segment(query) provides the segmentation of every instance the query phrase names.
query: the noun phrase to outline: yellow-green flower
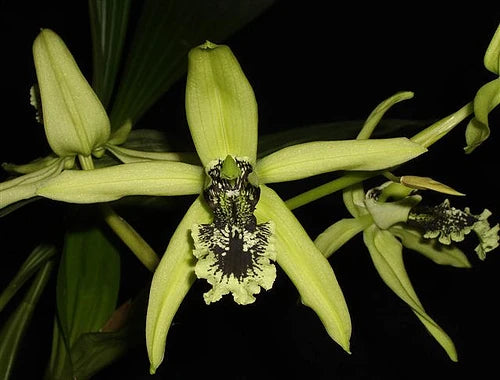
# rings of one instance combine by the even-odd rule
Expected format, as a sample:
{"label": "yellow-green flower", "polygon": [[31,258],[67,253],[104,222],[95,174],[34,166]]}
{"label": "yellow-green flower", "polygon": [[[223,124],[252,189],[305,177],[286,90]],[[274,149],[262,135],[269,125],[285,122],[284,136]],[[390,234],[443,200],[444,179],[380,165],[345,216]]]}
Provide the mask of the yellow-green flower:
{"label": "yellow-green flower", "polygon": [[365,193],[360,184],[344,192],[344,201],[353,218],[341,220],[328,228],[316,238],[315,245],[328,257],[359,232],[363,232],[363,237],[375,267],[383,280],[412,310],[432,335],[441,345],[453,361],[458,360],[453,342],[435,321],[428,315],[414,290],[404,266],[402,255],[403,246],[420,253],[439,264],[457,267],[470,267],[469,261],[460,249],[450,245],[451,241],[459,242],[463,240],[465,235],[472,231],[476,232],[480,242],[476,250],[479,257],[484,260],[485,254],[498,246],[499,224],[491,228],[486,219],[491,214],[487,209],[479,215],[472,215],[467,207],[464,212],[452,207],[447,199],[439,206],[432,207],[419,205],[422,199],[421,195],[415,194],[414,188],[431,189],[450,194],[461,194],[454,190],[429,178],[407,177],[403,182],[412,183],[412,189],[399,183],[388,182]]}
{"label": "yellow-green flower", "polygon": [[278,195],[266,183],[294,180],[334,170],[377,170],[404,162],[424,152],[424,148],[403,138],[384,140],[314,142],[287,147],[257,161],[257,107],[253,91],[229,47],[206,43],[190,51],[186,95],[186,111],[192,138],[206,174],[206,185],[203,194],[193,203],[176,230],[154,276],[151,288],[146,327],[147,346],[153,373],[163,359],[166,336],[174,314],[195,278],[194,274],[207,280],[211,287],[204,297],[207,303],[213,302],[230,293],[238,304],[254,303],[256,294],[271,287],[276,274],[273,262],[277,262],[297,287],[303,302],[317,313],[332,338],[348,351],[351,328],[349,314],[341,291],[331,267]]}
{"label": "yellow-green flower", "polygon": [[303,303],[315,311],[331,337],[348,352],[351,327],[349,314],[341,289],[328,262],[278,195],[265,184],[299,179],[336,170],[379,170],[401,164],[425,152],[425,148],[405,138],[372,140],[332,141],[311,142],[287,147],[257,160],[257,105],[253,91],[236,59],[229,48],[207,42],[190,52],[186,94],[186,112],[191,133],[202,167],[181,162],[165,161],[134,162],[92,170],[68,170],[37,184],[34,194],[56,200],[75,203],[107,202],[129,195],[167,195],[200,194],[188,210],[174,233],[153,277],[148,308],[146,330],[147,347],[153,373],[163,360],[166,336],[174,315],[196,277],[206,279],[212,288],[203,296],[208,304],[215,301],[230,293],[238,304],[254,303],[256,293],[271,288],[276,275],[275,262],[282,268],[297,288]]}

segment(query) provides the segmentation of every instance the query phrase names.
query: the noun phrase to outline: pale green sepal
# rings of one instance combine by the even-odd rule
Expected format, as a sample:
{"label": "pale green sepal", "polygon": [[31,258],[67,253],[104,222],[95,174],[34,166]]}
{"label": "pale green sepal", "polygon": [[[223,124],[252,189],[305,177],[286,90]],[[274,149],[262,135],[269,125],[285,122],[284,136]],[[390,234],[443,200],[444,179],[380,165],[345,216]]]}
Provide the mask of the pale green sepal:
{"label": "pale green sepal", "polygon": [[203,166],[215,159],[223,159],[228,155],[248,157],[252,164],[256,161],[257,139],[257,125],[258,121],[257,106],[253,90],[235,57],[228,46],[207,42],[191,50],[188,57],[188,71],[186,87],[186,114],[193,141]]}
{"label": "pale green sepal", "polygon": [[342,193],[343,201],[345,206],[352,216],[356,218],[368,214],[364,204],[365,196],[363,185],[362,183],[357,183],[345,189]]}
{"label": "pale green sepal", "polygon": [[366,120],[361,131],[359,133],[356,139],[369,139],[371,136],[375,128],[378,124],[386,112],[394,105],[399,102],[413,98],[414,93],[409,91],[404,91],[397,93],[380,103],[370,114]]}
{"label": "pale green sepal", "polygon": [[196,154],[192,153],[164,152],[158,152],[142,151],[131,149],[109,144],[106,144],[106,149],[122,162],[127,164],[130,163],[140,162],[157,161],[179,161],[191,163],[195,163],[197,161]]}
{"label": "pale green sepal", "polygon": [[51,165],[60,159],[59,157],[54,154],[51,154],[47,156],[35,159],[27,164],[23,164],[19,165],[10,163],[2,163],[2,168],[8,172],[12,173],[21,174],[27,174],[35,172]]}
{"label": "pale green sepal", "polygon": [[136,195],[162,196],[200,194],[203,188],[204,173],[201,167],[178,162],[164,161],[144,162],[125,164],[91,170],[66,170],[58,176],[45,182],[42,186],[37,189],[36,194],[51,199],[73,203],[89,203],[106,202],[118,199],[125,196]]}
{"label": "pale green sepal", "polygon": [[192,253],[193,247],[190,235],[190,228],[197,223],[209,223],[212,218],[210,211],[206,209],[200,195],[186,213],[173,235],[157,269],[154,274],[151,286],[146,321],[146,341],[149,358],[151,364],[150,371],[153,375],[163,360],[165,349],[166,337],[173,318],[180,304],[195,280],[194,268],[195,260]]}
{"label": "pale green sepal", "polygon": [[36,196],[38,189],[44,186],[46,182],[58,177],[64,169],[72,167],[74,164],[74,157],[68,157],[64,158],[60,158],[50,164],[50,165],[38,170],[15,178],[4,182],[0,184],[0,209],[19,201],[31,198]]}
{"label": "pale green sepal", "polygon": [[457,361],[457,354],[453,343],[449,336],[428,316],[416,294],[409,279],[403,262],[402,253],[402,245],[389,231],[380,230],[377,226],[373,225],[364,231],[364,241],[369,250],[372,259],[376,269],[383,280],[391,290],[410,306],[413,311],[431,334],[445,350],[452,361]]}
{"label": "pale green sepal", "polygon": [[465,254],[460,249],[455,246],[446,246],[441,244],[434,240],[425,239],[422,233],[417,230],[406,225],[395,225],[390,228],[389,231],[400,239],[404,247],[410,249],[419,253],[436,263],[440,265],[447,265],[459,268],[470,268],[471,264]]}
{"label": "pale green sepal", "polygon": [[348,352],[351,332],[351,323],[348,309],[343,294],[332,269],[328,261],[313,243],[299,222],[278,195],[271,189],[265,186],[261,186],[261,195],[255,211],[257,218],[260,223],[271,220],[276,221],[275,242],[277,254],[277,262],[295,285],[301,297],[303,304],[312,308],[320,318],[329,335]]}
{"label": "pale green sepal", "polygon": [[323,141],[300,144],[284,148],[261,159],[257,163],[256,171],[261,183],[269,183],[295,180],[337,170],[379,170],[401,164],[426,152],[425,148],[405,138],[393,138],[389,139],[352,140],[334,141]]}
{"label": "pale green sepal", "polygon": [[314,240],[314,243],[318,249],[322,252],[325,257],[329,257],[354,236],[369,226],[373,221],[370,215],[365,215],[357,218],[342,219],[329,227]]}
{"label": "pale green sepal", "polygon": [[110,132],[110,122],[102,104],[79,69],[73,57],[60,37],[49,29],[43,29],[36,38],[33,45],[33,53],[42,104],[43,120],[48,141],[53,151],[61,157],[79,154],[88,156],[108,140]]}
{"label": "pale green sepal", "polygon": [[470,153],[489,137],[490,133],[488,115],[500,102],[500,78],[498,78],[482,86],[478,91],[474,99],[474,113],[475,117],[470,120],[467,126],[465,135],[467,146],[464,148],[466,153]]}
{"label": "pale green sepal", "polygon": [[484,58],[484,66],[491,72],[495,74],[500,75],[500,24],[496,30],[494,35],[486,51]]}

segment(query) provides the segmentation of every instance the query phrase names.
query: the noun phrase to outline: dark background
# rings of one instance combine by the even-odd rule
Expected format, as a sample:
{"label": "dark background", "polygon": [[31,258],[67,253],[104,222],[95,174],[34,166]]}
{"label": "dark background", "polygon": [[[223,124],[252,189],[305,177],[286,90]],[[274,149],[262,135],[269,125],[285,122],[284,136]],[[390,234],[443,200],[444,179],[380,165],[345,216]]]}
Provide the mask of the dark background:
{"label": "dark background", "polygon": [[[497,311],[500,261],[496,250],[482,263],[473,252],[475,241],[473,236],[462,246],[474,266],[467,270],[437,266],[414,252],[405,252],[404,259],[413,285],[427,311],[454,340],[460,361],[453,364],[407,306],[382,283],[360,238],[352,240],[330,260],[347,299],[353,324],[350,356],[330,339],[315,314],[300,304],[295,287],[280,270],[274,289],[259,296],[255,304],[245,307],[235,306],[229,298],[207,308],[201,299],[206,286],[197,282],[182,305],[169,333],[165,360],[154,378],[147,375],[148,365],[145,347],[139,347],[95,378],[127,378],[190,379],[206,375],[224,379],[266,379],[305,374],[312,379],[377,379],[450,378],[464,375],[478,379],[494,378],[497,366],[498,318]],[[413,119],[436,119],[446,116],[471,100],[479,87],[495,77],[482,66],[483,55],[500,19],[500,10],[481,6],[445,8],[410,6],[367,8],[358,1],[336,7],[326,2],[278,1],[271,9],[225,41],[232,48],[254,88],[260,111],[260,133],[324,122],[365,118],[378,103],[401,89],[415,91],[415,99],[398,104],[386,116]],[[3,0],[0,10],[2,97],[0,161],[22,163],[48,152],[42,128],[35,123],[28,94],[35,77],[30,45],[41,27],[50,27],[64,39],[85,74],[91,75],[91,48],[86,1],[61,3],[48,1],[31,4]],[[458,127],[446,138],[433,146],[430,152],[398,172],[432,177],[465,192],[468,197],[453,200],[458,207],[468,206],[477,214],[485,207],[493,211],[492,223],[498,222],[498,111],[491,118],[492,137],[471,155],[463,154],[465,124]],[[4,286],[24,257],[42,239],[58,238],[60,204],[42,200],[0,220],[3,262],[0,283]],[[17,369],[20,378],[39,378],[49,357],[55,289],[49,286],[26,338]],[[338,196],[331,196],[295,211],[312,238],[346,213]],[[138,125],[144,127],[184,123],[182,79]],[[131,283],[144,284],[149,275],[125,252],[123,260],[123,299],[136,290]],[[274,187],[285,199],[335,176],[324,176]],[[168,214],[170,233],[184,212],[180,210]],[[165,247],[169,235],[154,236],[154,230],[143,231]],[[155,226],[168,216],[155,212]],[[141,214],[131,218],[142,223]]]}

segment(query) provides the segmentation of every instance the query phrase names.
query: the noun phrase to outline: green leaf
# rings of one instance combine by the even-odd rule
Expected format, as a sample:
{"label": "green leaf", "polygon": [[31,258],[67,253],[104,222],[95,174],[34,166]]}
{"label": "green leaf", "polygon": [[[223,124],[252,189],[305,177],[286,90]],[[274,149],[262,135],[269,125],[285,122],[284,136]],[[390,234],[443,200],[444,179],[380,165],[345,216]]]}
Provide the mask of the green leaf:
{"label": "green leaf", "polygon": [[123,76],[111,114],[112,128],[116,129],[129,119],[134,124],[158,99],[176,81],[184,74],[187,66],[187,52],[207,39],[219,42],[252,20],[272,4],[274,0],[214,0],[210,1],[200,0],[168,0],[162,1],[144,0],[142,11],[126,63]]}
{"label": "green leaf", "polygon": [[92,37],[93,55],[93,74],[92,87],[100,99],[104,107],[107,108],[111,97],[119,67],[127,28],[131,0],[89,0],[89,12]]}
{"label": "green leaf", "polygon": [[364,241],[370,253],[373,262],[377,271],[388,287],[406,303],[410,306],[412,310],[431,334],[445,350],[452,361],[457,361],[457,354],[453,343],[450,338],[425,311],[412,286],[403,263],[402,252],[402,247],[399,241],[387,230],[380,230],[374,224],[364,231]]}
{"label": "green leaf", "polygon": [[23,285],[26,281],[30,279],[36,271],[38,271],[41,266],[55,255],[56,251],[55,247],[42,244],[35,248],[24,262],[14,277],[0,295],[0,313],[5,306]]}
{"label": "green leaf", "polygon": [[50,277],[53,266],[53,262],[49,260],[45,262],[38,272],[30,287],[22,300],[20,304],[5,323],[0,332],[0,378],[7,380],[10,378],[15,360],[19,350],[21,342],[34,312],[37,303]]}
{"label": "green leaf", "polygon": [[84,225],[73,226],[66,234],[63,253],[59,267],[57,283],[57,323],[55,329],[60,329],[54,338],[51,357],[48,372],[51,377],[58,377],[64,369],[63,363],[72,361],[66,357],[67,353],[73,346],[82,334],[100,331],[115,309],[119,289],[120,271],[120,261],[118,252],[116,248],[99,227]]}

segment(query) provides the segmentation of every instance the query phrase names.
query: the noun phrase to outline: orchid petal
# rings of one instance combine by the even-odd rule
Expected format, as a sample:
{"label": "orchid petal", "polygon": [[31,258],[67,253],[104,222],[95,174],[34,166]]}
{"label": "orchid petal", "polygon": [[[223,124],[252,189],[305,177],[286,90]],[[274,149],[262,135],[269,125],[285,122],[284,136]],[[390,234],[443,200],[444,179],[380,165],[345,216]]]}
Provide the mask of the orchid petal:
{"label": "orchid petal", "polygon": [[275,221],[275,243],[277,255],[277,262],[295,285],[301,297],[303,304],[312,308],[320,318],[329,335],[349,353],[349,342],[351,331],[351,322],[347,306],[342,292],[331,266],[323,255],[313,243],[299,222],[278,195],[271,189],[265,186],[261,186],[261,196],[256,208],[255,213],[259,222]]}
{"label": "orchid petal", "polygon": [[402,252],[402,247],[399,241],[388,231],[378,229],[374,224],[364,231],[364,241],[369,250],[373,262],[380,276],[389,288],[405,302],[410,306],[412,310],[431,334],[445,350],[452,361],[457,361],[457,354],[453,343],[450,338],[425,311],[412,286],[403,263]]}
{"label": "orchid petal", "polygon": [[327,259],[329,257],[354,236],[369,226],[373,221],[370,215],[365,215],[358,218],[350,218],[342,219],[329,227],[314,240],[314,243]]}
{"label": "orchid petal", "polygon": [[256,169],[261,183],[270,183],[295,180],[337,170],[376,170],[388,168],[403,163],[416,157],[425,152],[425,148],[405,138],[393,138],[389,139],[352,140],[311,142],[287,147],[258,160]]}
{"label": "orchid petal", "polygon": [[390,228],[390,232],[399,238],[404,247],[417,252],[428,258],[437,264],[444,265],[448,265],[459,268],[470,268],[471,265],[465,254],[458,248],[454,246],[447,246],[440,244],[436,241],[424,239],[423,234],[409,226],[395,225]]}
{"label": "orchid petal", "polygon": [[35,193],[54,200],[76,203],[89,203],[106,202],[118,199],[125,196],[134,195],[168,196],[197,194],[201,193],[203,186],[203,171],[201,167],[178,162],[166,161],[162,162],[144,162],[125,164],[85,171],[77,170],[66,170],[58,176],[43,183]]}
{"label": "orchid petal", "polygon": [[222,45],[217,45],[207,42],[191,50],[189,54],[188,74],[186,88],[186,115],[195,147],[204,166],[214,159],[224,159],[227,155],[247,157],[252,164],[256,161],[257,139],[257,105],[253,91],[240,66],[229,47]]}
{"label": "orchid petal", "polygon": [[146,344],[151,365],[150,371],[153,375],[163,360],[167,334],[174,316],[182,301],[195,280],[193,248],[190,236],[190,228],[197,223],[209,223],[212,217],[210,212],[206,209],[200,195],[188,210],[174,233],[155,273],[151,285],[146,322]]}

